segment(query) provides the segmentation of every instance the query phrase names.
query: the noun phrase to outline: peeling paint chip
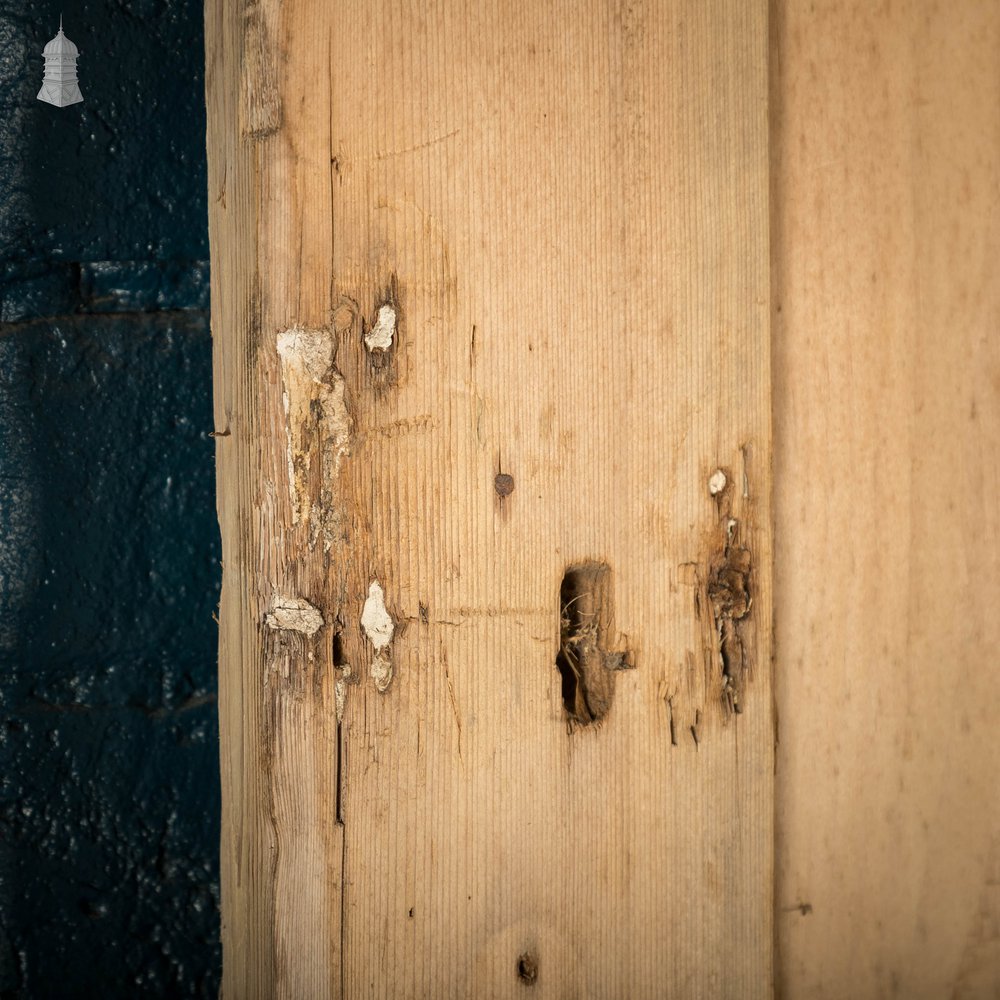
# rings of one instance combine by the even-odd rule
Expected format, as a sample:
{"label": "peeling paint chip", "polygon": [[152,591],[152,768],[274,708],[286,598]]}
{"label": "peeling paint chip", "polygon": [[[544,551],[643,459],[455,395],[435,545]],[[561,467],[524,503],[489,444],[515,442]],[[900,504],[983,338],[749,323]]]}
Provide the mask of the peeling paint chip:
{"label": "peeling paint chip", "polygon": [[346,703],[347,685],[347,678],[351,675],[351,670],[349,666],[345,666],[342,670],[342,677],[335,682],[335,703],[336,717],[338,724],[343,721]]}
{"label": "peeling paint chip", "polygon": [[376,350],[386,351],[391,348],[395,332],[397,315],[395,309],[392,305],[386,304],[379,308],[376,322],[364,336],[364,342],[369,351]]}
{"label": "peeling paint chip", "polygon": [[312,637],[325,623],[318,609],[303,598],[275,597],[271,611],[265,616],[265,623],[270,629],[296,631]]}
{"label": "peeling paint chip", "polygon": [[339,475],[342,459],[350,455],[351,421],[347,406],[345,380],[334,364],[335,346],[333,334],[328,330],[312,330],[294,327],[278,333],[276,346],[280,361],[285,415],[286,457],[293,524],[313,522],[309,548],[315,546],[317,528],[322,529],[324,550],[329,552],[339,535],[339,520],[343,515],[343,502],[339,492]]}
{"label": "peeling paint chip", "polygon": [[369,593],[362,610],[361,625],[368,639],[376,650],[376,654],[370,666],[370,673],[378,693],[384,693],[392,680],[393,668],[387,650],[394,633],[394,622],[386,609],[383,589],[377,581],[373,581],[369,588]]}
{"label": "peeling paint chip", "polygon": [[393,671],[392,663],[388,657],[384,652],[379,652],[374,658],[371,664],[370,673],[373,679],[376,690],[380,693],[384,693],[388,687],[392,679]]}
{"label": "peeling paint chip", "polygon": [[377,651],[381,651],[391,642],[394,632],[394,622],[386,610],[383,589],[377,581],[370,584],[368,597],[364,603],[361,619],[361,624],[369,640]]}
{"label": "peeling paint chip", "polygon": [[725,473],[722,469],[718,469],[709,477],[708,484],[709,491],[712,496],[716,496],[724,490],[727,484],[727,478]]}
{"label": "peeling paint chip", "polygon": [[333,363],[333,339],[328,330],[308,330],[296,326],[279,333],[277,339],[277,351],[284,364],[309,379],[318,384],[322,383]]}

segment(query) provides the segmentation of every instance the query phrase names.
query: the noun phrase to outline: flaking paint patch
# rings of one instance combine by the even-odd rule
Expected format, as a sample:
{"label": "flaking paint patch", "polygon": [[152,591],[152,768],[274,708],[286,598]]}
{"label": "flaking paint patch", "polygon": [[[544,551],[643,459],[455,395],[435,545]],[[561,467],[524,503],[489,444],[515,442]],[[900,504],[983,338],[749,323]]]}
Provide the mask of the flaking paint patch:
{"label": "flaking paint patch", "polygon": [[370,584],[368,596],[363,607],[361,619],[361,624],[369,640],[377,651],[381,651],[390,644],[394,633],[394,623],[386,608],[384,598],[384,592],[381,586],[376,580]]}
{"label": "flaking paint patch", "polygon": [[392,678],[393,670],[392,664],[388,651],[395,629],[394,623],[386,608],[383,589],[376,580],[370,584],[368,596],[362,609],[361,626],[376,652],[371,664],[370,673],[377,690],[381,693],[387,689]]}
{"label": "flaking paint patch", "polygon": [[375,324],[364,336],[364,342],[369,351],[377,350],[388,351],[392,346],[396,328],[397,316],[395,308],[390,304],[384,304],[379,308]]}
{"label": "flaking paint patch", "polygon": [[275,596],[271,609],[265,616],[265,623],[270,629],[294,631],[313,636],[324,624],[323,617],[319,610],[309,602],[301,598],[281,596]]}
{"label": "flaking paint patch", "polygon": [[349,666],[344,666],[341,670],[341,676],[335,681],[335,706],[337,722],[339,723],[343,721],[346,703],[347,681],[351,674],[351,670]]}
{"label": "flaking paint patch", "polygon": [[710,495],[715,496],[719,494],[726,488],[727,482],[727,477],[725,473],[722,469],[717,469],[710,477],[708,481],[708,486]]}
{"label": "flaking paint patch", "polygon": [[281,363],[286,430],[286,455],[293,524],[310,523],[310,544],[314,546],[319,533],[323,536],[325,552],[331,548],[341,514],[338,498],[338,480],[342,459],[350,454],[351,421],[347,406],[345,380],[334,364],[335,341],[331,331],[295,327],[277,334],[277,350]]}
{"label": "flaking paint patch", "polygon": [[377,691],[384,694],[392,679],[393,669],[391,661],[385,652],[380,652],[373,658],[370,669],[370,673]]}

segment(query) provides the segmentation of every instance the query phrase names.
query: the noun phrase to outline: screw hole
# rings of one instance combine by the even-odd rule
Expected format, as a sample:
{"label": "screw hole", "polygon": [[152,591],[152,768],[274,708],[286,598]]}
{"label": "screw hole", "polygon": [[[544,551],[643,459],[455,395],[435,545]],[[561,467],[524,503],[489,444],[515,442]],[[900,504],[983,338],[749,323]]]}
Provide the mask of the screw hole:
{"label": "screw hole", "polygon": [[529,953],[524,953],[517,959],[517,974],[520,981],[527,985],[531,985],[535,983],[537,979],[538,973],[537,963],[534,957]]}

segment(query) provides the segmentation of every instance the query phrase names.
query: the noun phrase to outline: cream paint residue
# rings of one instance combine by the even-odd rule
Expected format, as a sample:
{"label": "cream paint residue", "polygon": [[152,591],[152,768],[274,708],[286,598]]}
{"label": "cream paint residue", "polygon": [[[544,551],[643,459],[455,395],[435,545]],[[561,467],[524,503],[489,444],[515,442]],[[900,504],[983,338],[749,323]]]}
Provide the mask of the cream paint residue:
{"label": "cream paint residue", "polygon": [[[286,428],[286,456],[293,524],[306,523],[312,517],[320,523],[314,524],[311,538],[314,543],[317,530],[322,529],[325,551],[330,549],[340,509],[335,502],[341,460],[350,454],[350,417],[347,409],[345,381],[334,365],[334,339],[331,331],[294,328],[278,333],[277,352],[280,358]],[[310,502],[314,491],[311,485],[317,474],[313,464],[319,459],[319,503]],[[317,423],[317,403],[320,415]]]}
{"label": "cream paint residue", "polygon": [[347,682],[351,674],[351,670],[349,666],[344,666],[341,670],[341,676],[335,681],[335,710],[338,723],[342,722],[344,716],[346,704]]}
{"label": "cream paint residue", "polygon": [[377,581],[373,581],[369,588],[369,593],[362,610],[361,623],[367,637],[377,651],[384,649],[391,642],[394,632],[394,623],[385,606],[384,592],[381,586]]}
{"label": "cream paint residue", "polygon": [[318,609],[309,602],[301,598],[280,596],[275,596],[271,609],[265,616],[265,623],[270,629],[296,631],[312,637],[324,624],[323,616]]}
{"label": "cream paint residue", "polygon": [[376,350],[386,351],[391,348],[395,332],[397,316],[395,308],[391,305],[385,304],[379,308],[375,324],[364,336],[364,342],[369,351]]}
{"label": "cream paint residue", "polygon": [[391,661],[386,653],[380,652],[373,658],[370,669],[370,673],[377,691],[384,694],[392,679],[393,673],[393,667]]}
{"label": "cream paint residue", "polygon": [[725,473],[722,469],[717,469],[710,477],[708,481],[709,495],[716,496],[724,490],[727,484],[727,477]]}
{"label": "cream paint residue", "polygon": [[386,608],[383,589],[376,580],[370,584],[368,596],[364,604],[361,617],[361,626],[376,652],[370,667],[370,674],[378,691],[382,693],[387,689],[392,678],[393,670],[392,664],[388,651],[395,629],[394,623]]}

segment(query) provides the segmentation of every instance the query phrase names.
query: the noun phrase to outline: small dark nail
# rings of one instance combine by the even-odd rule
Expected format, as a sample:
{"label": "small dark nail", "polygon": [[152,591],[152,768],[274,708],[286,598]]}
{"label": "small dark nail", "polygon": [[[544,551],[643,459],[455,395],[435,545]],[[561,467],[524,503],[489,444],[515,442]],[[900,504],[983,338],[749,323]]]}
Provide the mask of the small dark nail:
{"label": "small dark nail", "polygon": [[512,476],[508,474],[502,473],[495,476],[494,484],[496,493],[502,498],[508,497],[514,491],[514,480]]}

